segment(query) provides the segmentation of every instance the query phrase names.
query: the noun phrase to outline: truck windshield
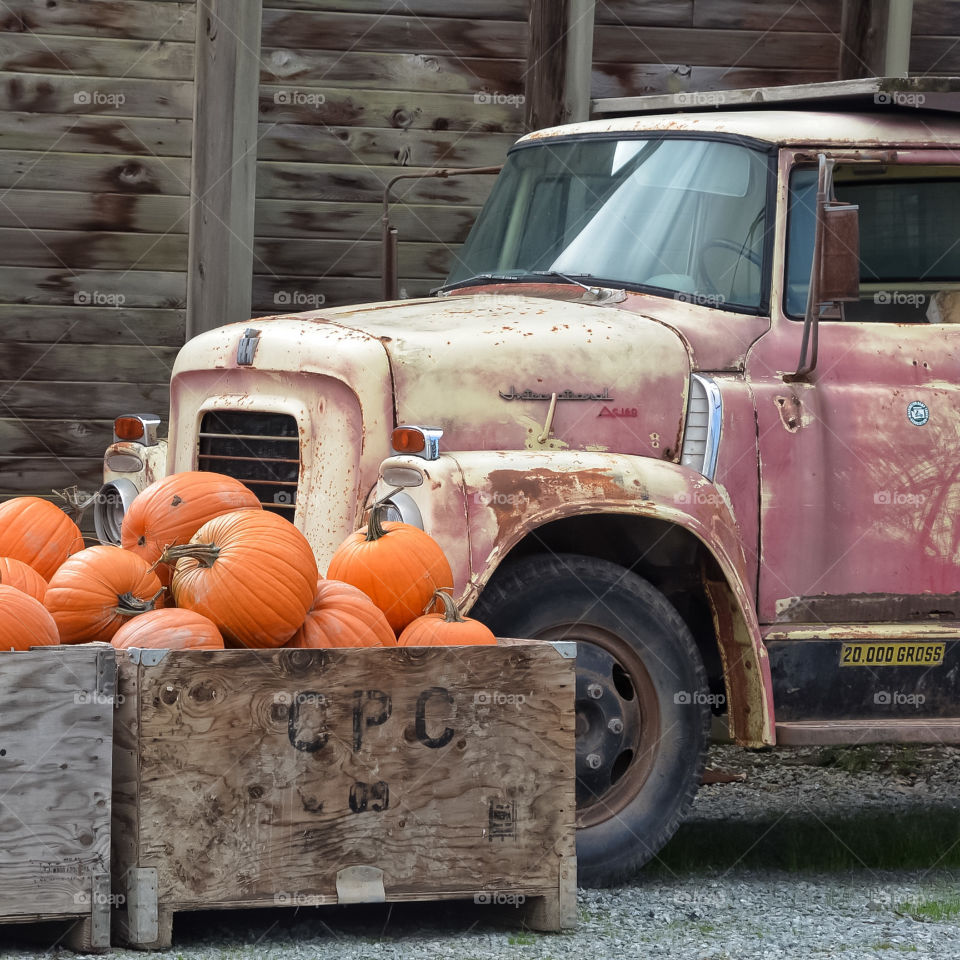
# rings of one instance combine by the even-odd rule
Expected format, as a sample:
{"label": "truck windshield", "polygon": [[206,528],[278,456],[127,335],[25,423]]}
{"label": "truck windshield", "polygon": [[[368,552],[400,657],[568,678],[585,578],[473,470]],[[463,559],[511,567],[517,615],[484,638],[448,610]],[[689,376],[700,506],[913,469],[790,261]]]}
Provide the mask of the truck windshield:
{"label": "truck windshield", "polygon": [[594,283],[664,291],[678,299],[755,311],[764,305],[766,286],[765,240],[768,227],[767,188],[770,169],[766,152],[731,142],[682,138],[622,139],[594,138],[543,140],[513,150],[448,279],[446,287],[463,286],[476,279],[521,280],[531,278],[562,282],[565,277]]}

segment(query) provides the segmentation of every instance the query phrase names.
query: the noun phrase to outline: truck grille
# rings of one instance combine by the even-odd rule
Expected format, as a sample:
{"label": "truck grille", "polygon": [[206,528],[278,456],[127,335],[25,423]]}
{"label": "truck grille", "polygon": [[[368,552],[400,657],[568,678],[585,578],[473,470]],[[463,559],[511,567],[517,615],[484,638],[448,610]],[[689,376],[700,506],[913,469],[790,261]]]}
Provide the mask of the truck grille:
{"label": "truck grille", "polygon": [[254,493],[264,508],[292,519],[296,503],[300,464],[299,429],[294,417],[284,414],[237,411],[207,412],[202,418],[199,436],[198,469],[221,473],[238,479]]}

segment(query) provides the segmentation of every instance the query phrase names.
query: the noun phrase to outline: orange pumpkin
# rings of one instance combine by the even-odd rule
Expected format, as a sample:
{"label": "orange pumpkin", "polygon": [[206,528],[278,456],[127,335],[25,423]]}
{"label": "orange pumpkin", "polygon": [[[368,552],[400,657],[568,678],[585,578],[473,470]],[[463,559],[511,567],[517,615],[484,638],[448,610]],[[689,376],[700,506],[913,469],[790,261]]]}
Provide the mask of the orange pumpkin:
{"label": "orange pumpkin", "polygon": [[163,649],[191,650],[198,649],[224,649],[223,640],[216,626],[207,617],[190,610],[172,608],[149,611],[122,625],[110,641],[114,647],[124,649],[133,647]]}
{"label": "orange pumpkin", "polygon": [[99,545],[82,550],[63,563],[49,582],[44,602],[57,624],[62,642],[71,644],[92,641],[109,641],[127,620],[157,607],[163,589],[157,576],[142,557],[115,546]]}
{"label": "orange pumpkin", "polygon": [[[262,509],[255,494],[235,478],[213,472],[186,471],[169,475],[145,488],[134,500],[123,519],[121,529],[121,545],[144,558],[149,564],[156,564],[166,547],[176,544],[186,544],[203,525],[217,516],[240,509]],[[164,585],[170,586],[172,570],[164,564],[156,569]]]}
{"label": "orange pumpkin", "polygon": [[423,612],[438,589],[453,590],[453,574],[440,545],[421,529],[401,522],[382,522],[380,517],[386,505],[374,504],[368,526],[352,534],[338,547],[330,562],[328,577],[348,583],[362,590],[384,613],[393,630],[398,634]]}
{"label": "orange pumpkin", "polygon": [[72,552],[82,549],[83,541],[81,531],[69,516],[51,502],[37,497],[18,497],[0,504],[0,555],[22,561],[35,569],[44,579],[49,580],[55,571]]}
{"label": "orange pumpkin", "polygon": [[17,588],[42,603],[47,587],[47,582],[35,569],[22,561],[7,557],[0,557],[0,584]]}
{"label": "orange pumpkin", "polygon": [[422,616],[413,621],[400,635],[398,642],[400,646],[443,646],[466,645],[496,645],[496,638],[487,626],[476,620],[462,617],[452,597],[444,591],[437,591],[434,598],[442,604],[443,612],[431,613]]}
{"label": "orange pumpkin", "polygon": [[318,576],[317,565],[311,547],[301,532],[285,518],[263,510],[239,510],[213,519],[199,529],[190,544],[168,547],[163,556],[164,562],[176,562],[172,587],[176,606],[200,612],[216,624],[226,642],[249,647],[276,647],[285,644],[302,625],[313,600]]}
{"label": "orange pumpkin", "polygon": [[28,650],[31,646],[56,645],[60,642],[56,623],[51,615],[39,601],[12,586],[0,585],[0,650]]}
{"label": "orange pumpkin", "polygon": [[303,624],[286,646],[316,648],[396,646],[396,637],[384,615],[362,591],[348,584],[333,580],[320,579],[317,584],[313,604]]}

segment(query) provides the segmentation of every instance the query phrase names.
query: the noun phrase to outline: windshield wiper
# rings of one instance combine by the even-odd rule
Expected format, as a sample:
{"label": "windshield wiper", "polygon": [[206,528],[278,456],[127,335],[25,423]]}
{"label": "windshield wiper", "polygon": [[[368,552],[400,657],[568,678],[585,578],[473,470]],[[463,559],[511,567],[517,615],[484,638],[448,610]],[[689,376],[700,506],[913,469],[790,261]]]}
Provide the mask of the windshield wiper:
{"label": "windshield wiper", "polygon": [[479,281],[510,282],[527,282],[532,279],[553,278],[558,278],[567,283],[578,286],[593,294],[598,294],[598,288],[589,286],[576,278],[554,270],[547,271],[525,271],[521,273],[482,273],[437,288],[430,293],[444,292],[471,285]]}

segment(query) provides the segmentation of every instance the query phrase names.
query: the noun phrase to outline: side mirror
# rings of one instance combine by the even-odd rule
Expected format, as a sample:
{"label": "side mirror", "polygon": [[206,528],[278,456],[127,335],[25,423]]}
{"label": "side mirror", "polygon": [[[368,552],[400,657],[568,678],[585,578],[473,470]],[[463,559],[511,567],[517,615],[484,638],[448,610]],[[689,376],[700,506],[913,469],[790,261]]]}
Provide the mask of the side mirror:
{"label": "side mirror", "polygon": [[820,304],[848,301],[857,301],[859,297],[859,222],[857,205],[833,201],[825,203],[822,211],[823,226],[818,297]]}

